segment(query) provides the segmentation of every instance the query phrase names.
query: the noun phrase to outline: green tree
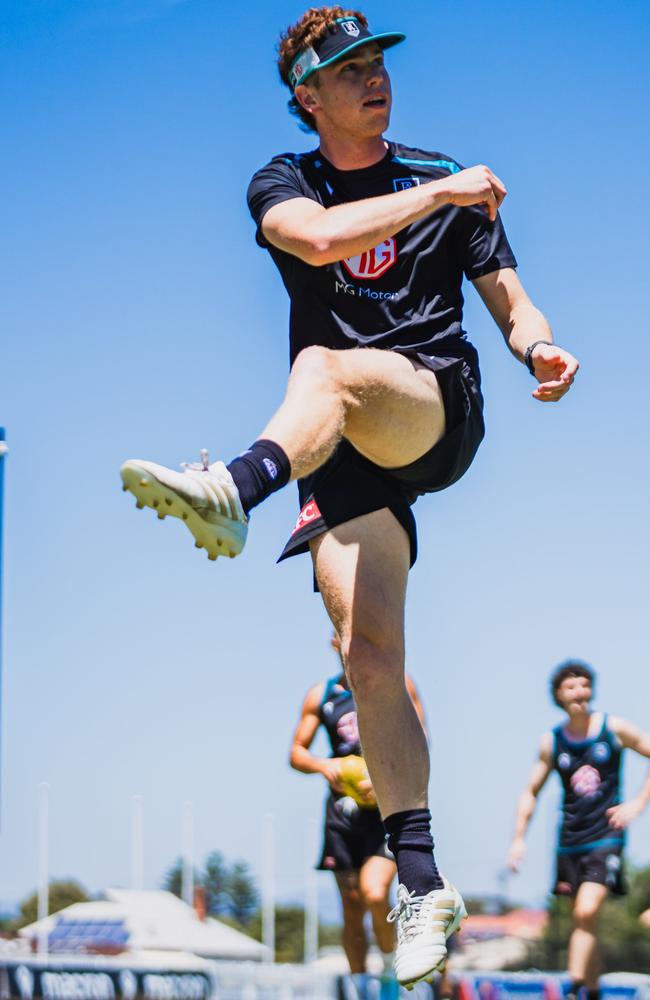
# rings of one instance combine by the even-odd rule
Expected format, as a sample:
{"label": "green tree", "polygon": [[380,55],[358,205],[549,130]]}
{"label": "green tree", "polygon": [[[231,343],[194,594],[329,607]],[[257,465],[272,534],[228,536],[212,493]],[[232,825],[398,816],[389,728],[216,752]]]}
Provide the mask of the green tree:
{"label": "green tree", "polygon": [[182,874],[183,864],[181,858],[177,858],[165,873],[162,883],[162,888],[181,898],[182,894]]}
{"label": "green tree", "polygon": [[[281,906],[276,906],[275,913],[276,952],[275,957],[276,962],[302,962],[304,957],[304,930],[305,920],[303,907],[297,906]],[[336,945],[341,944],[341,925],[319,924],[319,946]],[[260,910],[253,916],[245,931],[257,940],[262,940],[262,914]]]}
{"label": "green tree", "polygon": [[[179,898],[182,898],[183,878],[183,870],[184,866],[182,858],[178,857],[173,863],[164,875],[162,883],[162,888],[174,894]],[[195,869],[193,872],[194,883],[201,883],[201,878]]]}
{"label": "green tree", "polygon": [[233,864],[228,874],[227,881],[227,892],[229,900],[228,909],[230,916],[239,924],[244,927],[249,923],[259,907],[260,895],[254,879],[247,863],[239,861]]}
{"label": "green tree", "polygon": [[[304,908],[297,906],[287,906],[281,905],[275,907],[275,942],[276,946],[275,961],[280,962],[302,962],[304,955]],[[249,934],[258,940],[262,940],[262,915],[259,910],[251,920],[247,929]]]}
{"label": "green tree", "polygon": [[201,880],[206,893],[206,903],[208,912],[211,916],[218,917],[229,913],[229,872],[222,854],[218,851],[212,851],[206,860]]}
{"label": "green tree", "polygon": [[[74,880],[69,879],[65,880],[53,880],[49,884],[48,914],[55,913],[74,903],[88,901],[89,897],[82,885]],[[14,925],[16,929],[23,927],[36,921],[38,914],[38,892],[34,892],[19,904],[20,914]]]}

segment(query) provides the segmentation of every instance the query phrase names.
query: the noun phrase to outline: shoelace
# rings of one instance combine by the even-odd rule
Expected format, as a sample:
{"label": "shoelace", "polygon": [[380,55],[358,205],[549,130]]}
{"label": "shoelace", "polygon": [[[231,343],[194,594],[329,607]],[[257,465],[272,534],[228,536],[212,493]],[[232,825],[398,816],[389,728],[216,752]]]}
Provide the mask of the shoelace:
{"label": "shoelace", "polygon": [[[399,895],[397,904],[389,913],[387,917],[388,922],[393,922],[398,921],[398,940],[407,940],[412,936],[416,929],[415,925],[425,896],[416,896],[414,890],[408,894],[403,893]],[[403,916],[403,923],[401,919]]]}
{"label": "shoelace", "polygon": [[[216,501],[224,515],[245,524],[248,520],[242,508],[237,494],[234,498],[230,485],[213,476],[202,480],[203,488],[210,493]],[[200,463],[192,463],[182,462],[181,466],[185,472],[210,473],[209,453],[207,449],[200,449]]]}
{"label": "shoelace", "polygon": [[200,463],[192,463],[182,462],[181,466],[184,470],[199,471],[209,471],[209,453],[207,449],[200,449]]}

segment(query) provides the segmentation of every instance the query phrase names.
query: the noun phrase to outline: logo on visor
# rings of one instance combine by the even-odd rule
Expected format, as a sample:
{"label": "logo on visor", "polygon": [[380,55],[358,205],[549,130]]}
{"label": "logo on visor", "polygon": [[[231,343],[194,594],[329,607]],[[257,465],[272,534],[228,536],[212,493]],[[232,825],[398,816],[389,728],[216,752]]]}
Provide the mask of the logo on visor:
{"label": "logo on visor", "polygon": [[360,33],[360,29],[356,21],[350,20],[348,21],[342,21],[341,26],[350,36],[354,37],[358,37]]}
{"label": "logo on visor", "polygon": [[353,277],[374,280],[384,275],[393,265],[397,259],[396,243],[394,238],[389,238],[377,246],[359,255],[348,258],[342,261],[345,268]]}
{"label": "logo on visor", "polygon": [[293,69],[293,74],[296,80],[300,79],[304,72],[304,68],[301,63],[297,63]]}

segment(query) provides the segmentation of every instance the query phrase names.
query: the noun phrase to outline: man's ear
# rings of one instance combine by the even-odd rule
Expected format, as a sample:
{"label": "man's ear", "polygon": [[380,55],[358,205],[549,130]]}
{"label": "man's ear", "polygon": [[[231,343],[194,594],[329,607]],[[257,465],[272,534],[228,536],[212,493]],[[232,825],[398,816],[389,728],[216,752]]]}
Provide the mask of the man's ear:
{"label": "man's ear", "polygon": [[318,101],[312,90],[305,83],[297,86],[294,92],[294,96],[303,109],[308,112],[313,114],[314,109],[318,106]]}

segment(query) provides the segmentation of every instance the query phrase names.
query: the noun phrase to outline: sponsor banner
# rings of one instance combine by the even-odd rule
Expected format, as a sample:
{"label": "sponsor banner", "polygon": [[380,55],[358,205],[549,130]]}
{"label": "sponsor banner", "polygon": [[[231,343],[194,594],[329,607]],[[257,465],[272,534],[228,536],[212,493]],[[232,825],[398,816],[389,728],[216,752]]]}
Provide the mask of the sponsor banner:
{"label": "sponsor banner", "polygon": [[[466,974],[454,976],[456,1000],[562,1000],[570,990],[570,980],[565,976],[537,974],[501,974]],[[616,977],[600,977],[600,992],[601,1000],[650,1000],[650,977],[626,975],[624,982],[616,981]]]}
{"label": "sponsor banner", "polygon": [[0,1000],[101,1000],[208,1000],[213,994],[213,982],[207,973],[195,972],[123,968],[108,968],[68,965],[64,967],[49,967],[27,961],[4,963],[0,960]]}
{"label": "sponsor banner", "polygon": [[433,986],[427,983],[419,983],[409,992],[400,987],[395,979],[390,976],[377,976],[369,974],[349,974],[338,977],[336,1000],[399,1000],[403,997],[407,997],[411,1000],[434,1000]]}

